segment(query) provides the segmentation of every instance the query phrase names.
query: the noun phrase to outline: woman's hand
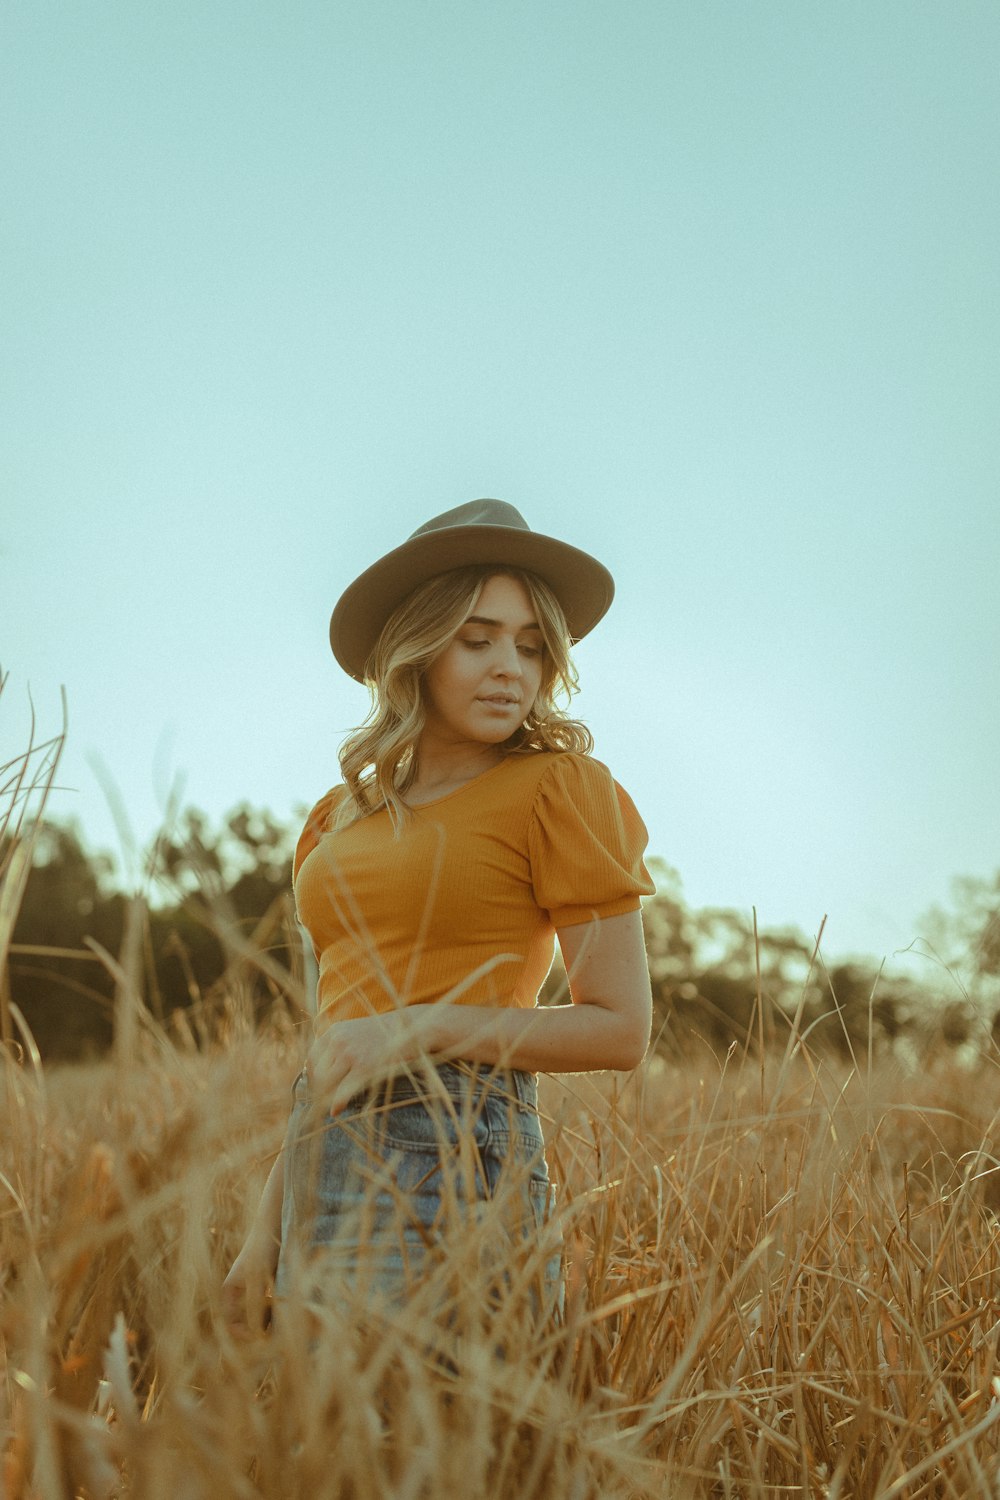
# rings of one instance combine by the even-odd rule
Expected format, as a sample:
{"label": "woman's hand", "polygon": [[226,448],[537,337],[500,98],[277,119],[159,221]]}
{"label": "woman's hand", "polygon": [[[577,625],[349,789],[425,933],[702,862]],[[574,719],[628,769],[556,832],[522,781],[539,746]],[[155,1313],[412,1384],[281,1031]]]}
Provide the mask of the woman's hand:
{"label": "woman's hand", "polygon": [[223,1314],[230,1333],[240,1341],[246,1341],[264,1332],[270,1320],[271,1301],[279,1248],[272,1236],[251,1233],[226,1276],[222,1289]]}
{"label": "woman's hand", "polygon": [[325,1029],[313,1041],[306,1062],[306,1071],[313,1096],[328,1103],[331,1115],[338,1113],[352,1097],[375,1084],[390,1077],[404,1066],[427,1054],[425,1039],[430,1034],[431,1007],[416,1006],[409,1009],[338,1022]]}

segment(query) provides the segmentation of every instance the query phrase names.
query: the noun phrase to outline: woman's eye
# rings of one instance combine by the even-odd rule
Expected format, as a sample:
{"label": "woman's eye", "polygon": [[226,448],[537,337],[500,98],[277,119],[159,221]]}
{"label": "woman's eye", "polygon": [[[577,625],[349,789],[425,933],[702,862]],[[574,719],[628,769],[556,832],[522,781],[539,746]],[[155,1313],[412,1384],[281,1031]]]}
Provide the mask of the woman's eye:
{"label": "woman's eye", "polygon": [[522,654],[531,658],[537,657],[541,655],[540,649],[538,648],[526,646],[522,646],[521,649]]}
{"label": "woman's eye", "polygon": [[463,642],[469,649],[480,649],[489,645],[490,643],[485,640],[468,640],[468,639]]}

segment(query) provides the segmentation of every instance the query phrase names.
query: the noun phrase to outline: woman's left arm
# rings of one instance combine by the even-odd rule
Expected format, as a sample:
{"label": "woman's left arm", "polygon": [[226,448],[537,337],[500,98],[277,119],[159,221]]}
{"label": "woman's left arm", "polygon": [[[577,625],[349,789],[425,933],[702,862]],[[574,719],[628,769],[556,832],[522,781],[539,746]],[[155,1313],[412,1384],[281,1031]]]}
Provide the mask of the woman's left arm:
{"label": "woman's left arm", "polygon": [[310,1069],[335,1110],[377,1077],[424,1056],[553,1073],[632,1069],[640,1063],[648,1047],[652,1012],[650,983],[640,911],[561,928],[557,933],[569,981],[571,1003],[529,1009],[433,1004],[409,1007],[385,1015],[337,1023],[316,1039],[310,1055]]}

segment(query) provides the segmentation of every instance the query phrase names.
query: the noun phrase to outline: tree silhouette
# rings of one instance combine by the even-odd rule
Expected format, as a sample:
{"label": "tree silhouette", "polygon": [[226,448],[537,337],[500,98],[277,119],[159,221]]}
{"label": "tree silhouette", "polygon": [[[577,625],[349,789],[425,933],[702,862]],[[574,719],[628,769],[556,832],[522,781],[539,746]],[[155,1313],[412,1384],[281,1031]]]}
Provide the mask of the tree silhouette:
{"label": "tree silhouette", "polygon": [[114,954],[121,946],[125,901],[121,893],[111,888],[111,864],[106,858],[86,853],[76,827],[45,824],[37,831],[34,863],[14,929],[10,968],[10,994],[25,1017],[44,1057],[67,1058],[105,1049],[110,1043],[114,981],[86,940],[91,939]]}
{"label": "tree silhouette", "polygon": [[[214,1003],[216,987],[240,965],[235,951],[255,933],[276,972],[297,966],[297,956],[290,938],[291,833],[266,814],[241,806],[231,813],[221,830],[213,831],[203,813],[189,809],[176,829],[155,839],[147,862],[154,899],[141,901],[144,923],[141,986],[151,1013],[160,1020]],[[116,957],[122,948],[128,899],[113,883],[113,866],[106,856],[86,852],[76,828],[44,823],[37,831],[35,859],[14,929],[9,972],[10,997],[22,1012],[44,1059],[76,1058],[110,1046],[115,982],[99,952]],[[254,1011],[259,1013],[277,998],[281,986],[256,964],[239,974]],[[267,913],[273,916],[266,934],[258,930]]]}

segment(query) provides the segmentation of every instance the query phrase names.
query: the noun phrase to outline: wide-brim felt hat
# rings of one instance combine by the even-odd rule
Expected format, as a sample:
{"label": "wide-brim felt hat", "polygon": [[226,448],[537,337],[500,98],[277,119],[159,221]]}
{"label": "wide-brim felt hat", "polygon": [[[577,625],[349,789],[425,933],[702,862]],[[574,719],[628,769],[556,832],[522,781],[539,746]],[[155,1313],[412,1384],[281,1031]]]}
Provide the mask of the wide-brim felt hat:
{"label": "wide-brim felt hat", "polygon": [[516,507],[496,499],[478,499],[450,510],[421,525],[406,541],[371,565],[343,592],[332,613],[329,638],[337,661],[355,680],[365,681],[365,669],[384,626],[393,611],[421,584],[442,573],[473,564],[493,564],[521,569],[537,575],[552,589],[564,612],[572,641],[585,637],[608,611],[614,597],[614,581],[608,569],[590,554],[558,539],[533,531]]}

